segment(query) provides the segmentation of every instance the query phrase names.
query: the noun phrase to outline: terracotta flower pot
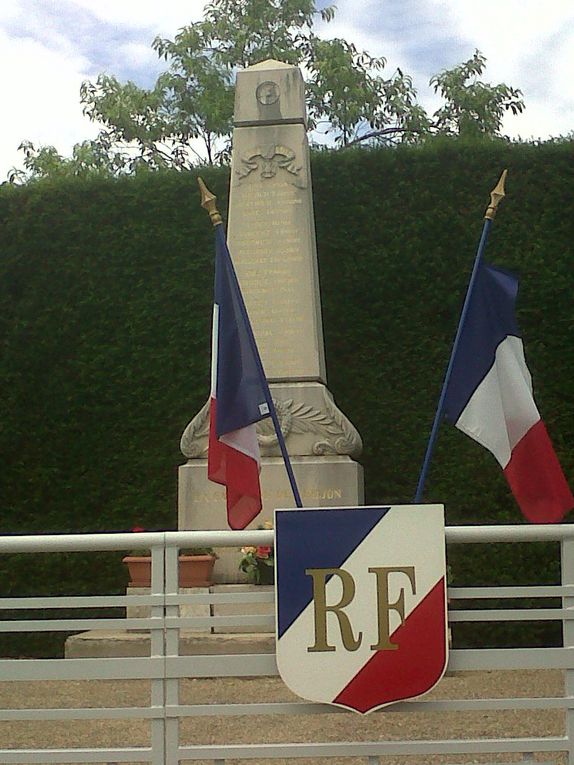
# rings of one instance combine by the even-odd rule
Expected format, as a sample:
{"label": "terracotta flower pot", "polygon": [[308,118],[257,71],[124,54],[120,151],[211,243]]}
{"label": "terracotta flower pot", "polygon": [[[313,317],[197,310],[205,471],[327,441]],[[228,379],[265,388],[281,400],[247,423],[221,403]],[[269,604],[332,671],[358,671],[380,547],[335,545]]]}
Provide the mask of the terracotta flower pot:
{"label": "terracotta flower pot", "polygon": [[122,561],[128,568],[130,579],[128,586],[133,587],[151,587],[151,556],[131,556],[129,555],[124,557]]}
{"label": "terracotta flower pot", "polygon": [[[204,554],[200,555],[179,555],[179,587],[208,587],[212,582],[212,576],[215,559],[215,555]],[[123,562],[127,565],[130,578],[129,587],[151,587],[151,556],[129,556],[123,557]]]}
{"label": "terracotta flower pot", "polygon": [[208,587],[212,582],[212,577],[214,565],[216,559],[214,555],[208,554],[200,555],[179,555],[179,587]]}

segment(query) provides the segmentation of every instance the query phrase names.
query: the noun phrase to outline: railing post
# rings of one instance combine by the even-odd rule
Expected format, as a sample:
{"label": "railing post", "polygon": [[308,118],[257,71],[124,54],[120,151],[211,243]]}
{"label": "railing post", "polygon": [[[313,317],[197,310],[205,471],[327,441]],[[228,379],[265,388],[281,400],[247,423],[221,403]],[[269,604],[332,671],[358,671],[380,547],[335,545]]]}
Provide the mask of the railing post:
{"label": "railing post", "polygon": [[[151,546],[151,595],[162,596],[162,602],[151,606],[151,618],[158,618],[158,624],[150,629],[150,657],[165,657],[164,638],[165,616],[164,610],[165,606],[165,550],[163,546]],[[151,720],[152,765],[164,765],[165,761],[165,671],[160,678],[151,678],[151,706],[156,711],[161,710],[161,715]]]}
{"label": "railing post", "polygon": [[[178,755],[179,743],[179,718],[166,716],[165,725],[165,765],[178,765],[179,759]],[[178,548],[173,545],[167,545],[165,551],[166,595],[177,595],[179,591],[179,571]],[[180,632],[179,627],[170,627],[169,618],[179,618],[179,605],[165,605],[166,622],[165,641],[165,656],[170,658],[179,656],[179,646]],[[179,706],[179,678],[165,678],[165,706]]]}
{"label": "railing post", "polygon": [[[561,543],[561,586],[574,585],[574,539],[563,539]],[[566,733],[568,740],[568,765],[574,765],[574,709],[569,708],[566,713]],[[563,618],[563,647],[574,647],[574,619]],[[565,695],[574,696],[574,667],[569,667],[565,673]],[[563,596],[562,605],[564,609],[574,610],[574,596]]]}

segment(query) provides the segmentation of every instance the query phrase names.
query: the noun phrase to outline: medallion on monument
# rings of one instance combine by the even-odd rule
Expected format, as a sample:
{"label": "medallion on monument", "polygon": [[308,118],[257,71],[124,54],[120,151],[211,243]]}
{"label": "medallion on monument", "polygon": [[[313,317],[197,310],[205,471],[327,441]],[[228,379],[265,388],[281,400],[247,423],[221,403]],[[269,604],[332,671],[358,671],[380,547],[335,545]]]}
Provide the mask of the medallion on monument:
{"label": "medallion on monument", "polygon": [[279,88],[276,82],[268,80],[260,83],[256,89],[256,97],[258,102],[263,105],[271,105],[275,103],[279,100],[280,94]]}
{"label": "medallion on monument", "polygon": [[279,510],[275,512],[277,664],[282,679],[293,692],[305,699],[344,707],[363,714],[392,703],[419,696],[431,690],[443,676],[448,658],[444,508],[440,505]]}

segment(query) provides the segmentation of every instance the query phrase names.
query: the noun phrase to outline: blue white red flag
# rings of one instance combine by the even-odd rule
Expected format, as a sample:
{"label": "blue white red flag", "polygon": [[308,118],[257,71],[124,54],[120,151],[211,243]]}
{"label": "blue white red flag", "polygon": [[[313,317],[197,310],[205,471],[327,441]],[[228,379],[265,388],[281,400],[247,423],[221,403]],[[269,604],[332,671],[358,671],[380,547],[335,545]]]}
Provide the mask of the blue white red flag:
{"label": "blue white red flag", "polygon": [[364,714],[386,705],[419,696],[431,690],[441,679],[448,662],[444,509],[441,505],[275,510],[277,665],[282,679],[293,692],[305,699],[344,707]]}
{"label": "blue white red flag", "polygon": [[559,522],[574,505],[574,498],[565,478],[533,397],[531,376],[526,365],[522,341],[515,317],[515,304],[518,291],[518,282],[515,276],[503,270],[485,264],[480,266],[461,336],[445,398],[445,415],[450,422],[490,451],[500,464],[521,511],[530,522],[539,523]]}
{"label": "blue white red flag", "polygon": [[246,310],[221,224],[215,228],[216,243],[215,288],[213,316],[209,446],[208,455],[208,479],[226,486],[228,524],[233,529],[244,529],[261,511],[260,468],[260,456],[255,423],[271,414],[266,393],[268,389]]}

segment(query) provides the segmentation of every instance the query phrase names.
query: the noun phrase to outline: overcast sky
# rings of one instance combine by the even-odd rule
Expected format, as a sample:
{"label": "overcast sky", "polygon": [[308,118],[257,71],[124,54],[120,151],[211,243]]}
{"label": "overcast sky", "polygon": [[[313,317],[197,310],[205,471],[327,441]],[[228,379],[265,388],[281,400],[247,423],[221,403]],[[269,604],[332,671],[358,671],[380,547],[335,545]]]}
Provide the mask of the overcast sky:
{"label": "overcast sky", "polygon": [[[522,89],[527,108],[521,116],[507,118],[503,129],[507,134],[526,138],[565,135],[574,129],[574,0],[359,0],[338,0],[335,21],[317,28],[323,37],[343,37],[374,55],[383,55],[387,60],[387,77],[398,67],[413,77],[421,102],[430,112],[439,106],[427,83],[433,74],[467,60],[477,47],[488,58],[485,80],[494,83],[502,82]],[[0,183],[12,166],[22,166],[17,147],[25,138],[37,145],[54,144],[60,153],[68,154],[74,143],[96,135],[97,127],[82,115],[79,94],[81,81],[95,79],[100,72],[116,75],[121,81],[131,80],[141,86],[150,86],[164,66],[150,46],[155,35],[173,38],[179,28],[202,17],[204,0],[0,0],[0,95],[2,99],[0,130]]]}

